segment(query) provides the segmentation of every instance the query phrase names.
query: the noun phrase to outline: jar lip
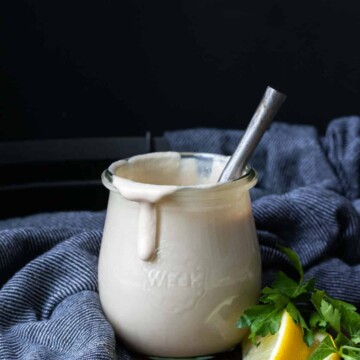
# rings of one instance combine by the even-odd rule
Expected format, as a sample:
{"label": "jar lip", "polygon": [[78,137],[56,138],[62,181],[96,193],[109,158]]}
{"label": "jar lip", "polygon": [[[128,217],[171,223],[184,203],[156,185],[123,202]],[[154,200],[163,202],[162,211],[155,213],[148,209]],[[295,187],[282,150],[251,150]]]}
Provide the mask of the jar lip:
{"label": "jar lip", "polygon": [[[243,174],[237,179],[227,181],[222,183],[187,185],[169,185],[151,184],[152,187],[161,188],[170,187],[178,188],[179,192],[182,190],[218,190],[241,185],[242,182],[245,188],[248,189],[254,186],[257,180],[257,174],[254,168],[253,168],[248,164],[245,168]],[[127,163],[131,158],[149,156],[155,154],[153,151],[152,153],[142,154],[122,159],[111,163],[109,167],[103,171],[101,176],[104,186],[108,188],[110,191],[119,192],[113,185],[113,178],[117,177],[125,180],[132,184],[139,184],[139,186],[150,185],[118,176],[114,173],[118,167]],[[179,152],[170,151],[166,152],[156,152],[156,154],[162,154],[175,153],[179,154],[181,158],[218,159],[223,160],[230,159],[230,156],[212,153],[200,152]]]}

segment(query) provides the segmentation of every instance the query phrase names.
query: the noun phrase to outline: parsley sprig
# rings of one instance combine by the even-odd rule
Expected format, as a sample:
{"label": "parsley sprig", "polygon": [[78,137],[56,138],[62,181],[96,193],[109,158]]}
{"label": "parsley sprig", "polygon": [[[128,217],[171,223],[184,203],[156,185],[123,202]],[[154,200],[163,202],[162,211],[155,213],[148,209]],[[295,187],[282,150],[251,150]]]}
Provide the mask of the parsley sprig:
{"label": "parsley sprig", "polygon": [[259,304],[247,309],[236,323],[239,328],[249,328],[250,332],[249,337],[253,343],[258,344],[260,338],[275,333],[279,330],[283,312],[287,311],[296,323],[301,326],[305,343],[309,346],[313,344],[316,333],[320,331],[330,334],[323,339],[321,343],[312,354],[309,360],[322,360],[332,353],[337,353],[344,360],[360,360],[360,315],[352,304],[329,297],[324,291],[315,288],[315,280],[312,278],[306,281],[304,277],[304,271],[298,255],[289,248],[278,246],[278,249],[284,253],[297,272],[298,279],[294,280],[283,272],[278,272],[274,281],[270,287],[265,287],[261,293]]}

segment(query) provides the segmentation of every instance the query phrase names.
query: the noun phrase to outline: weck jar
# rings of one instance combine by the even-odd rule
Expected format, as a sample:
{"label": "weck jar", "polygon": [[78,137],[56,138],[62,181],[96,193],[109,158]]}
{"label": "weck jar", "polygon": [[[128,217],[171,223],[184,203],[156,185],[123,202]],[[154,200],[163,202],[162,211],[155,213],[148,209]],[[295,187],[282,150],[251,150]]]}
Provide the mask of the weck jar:
{"label": "weck jar", "polygon": [[156,152],[114,162],[102,175],[102,182],[110,191],[105,223],[100,252],[98,274],[100,300],[104,313],[122,342],[135,351],[146,355],[168,357],[191,357],[218,353],[231,349],[243,339],[245,332],[236,327],[236,321],[245,309],[257,303],[261,284],[261,261],[257,236],[253,218],[249,190],[256,184],[256,172],[248,166],[240,179],[224,183],[217,183],[217,179],[229,158],[221,155],[200,153]]}

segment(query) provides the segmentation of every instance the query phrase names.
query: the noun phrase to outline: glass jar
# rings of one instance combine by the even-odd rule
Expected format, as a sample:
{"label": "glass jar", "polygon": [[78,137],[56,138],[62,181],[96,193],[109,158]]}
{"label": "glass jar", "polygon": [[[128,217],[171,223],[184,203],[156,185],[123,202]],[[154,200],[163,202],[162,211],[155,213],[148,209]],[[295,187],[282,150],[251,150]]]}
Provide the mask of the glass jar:
{"label": "glass jar", "polygon": [[121,340],[133,350],[147,355],[169,357],[190,357],[213,354],[231,349],[243,339],[244,331],[236,328],[236,321],[245,309],[257,303],[261,285],[261,259],[251,207],[249,189],[256,184],[256,173],[249,166],[239,180],[222,183],[216,182],[229,157],[214,154],[165,152],[141,155],[113,163],[102,175],[102,181],[110,192],[99,260],[99,292],[103,311]]}

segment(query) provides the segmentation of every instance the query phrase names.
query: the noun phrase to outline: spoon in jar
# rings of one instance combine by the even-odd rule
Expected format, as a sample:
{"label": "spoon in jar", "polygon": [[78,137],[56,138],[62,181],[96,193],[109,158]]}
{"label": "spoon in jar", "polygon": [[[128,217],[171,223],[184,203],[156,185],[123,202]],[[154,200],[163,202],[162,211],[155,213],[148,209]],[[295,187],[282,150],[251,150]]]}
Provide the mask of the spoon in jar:
{"label": "spoon in jar", "polygon": [[240,178],[244,170],[256,147],[260,141],[268,126],[286,99],[287,96],[268,86],[261,101],[256,110],[240,142],[220,175],[218,182],[224,182],[234,180]]}

